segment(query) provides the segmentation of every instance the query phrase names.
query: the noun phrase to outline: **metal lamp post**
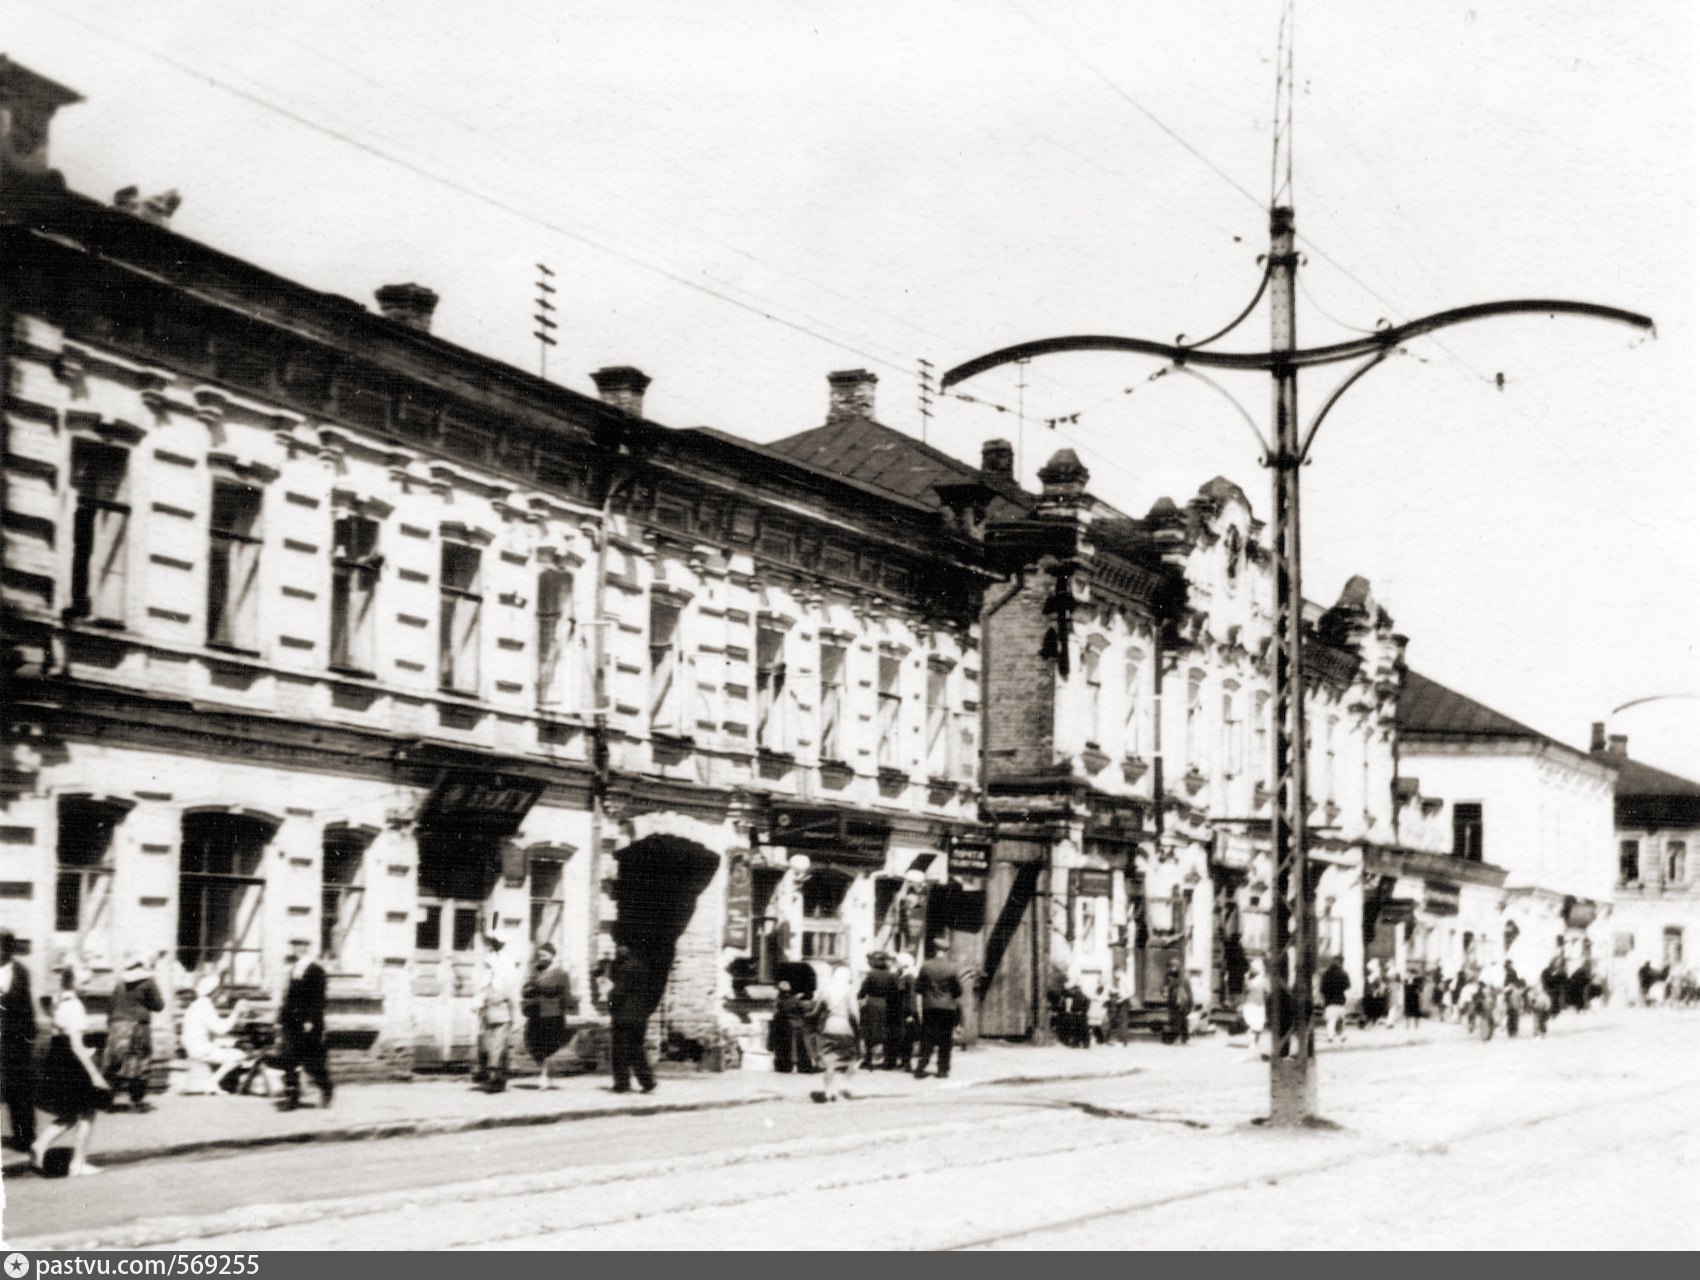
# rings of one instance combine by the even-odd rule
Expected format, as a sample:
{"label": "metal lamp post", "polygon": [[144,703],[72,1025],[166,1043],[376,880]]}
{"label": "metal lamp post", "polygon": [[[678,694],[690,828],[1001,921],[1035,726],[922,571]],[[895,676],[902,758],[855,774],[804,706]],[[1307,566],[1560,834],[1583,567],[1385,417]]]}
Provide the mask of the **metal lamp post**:
{"label": "metal lamp post", "polygon": [[[1264,277],[1251,302],[1228,327],[1195,345],[1099,335],[1048,338],[1004,348],[958,365],[941,377],[941,392],[989,369],[1047,354],[1086,351],[1155,355],[1222,391],[1200,368],[1263,372],[1273,376],[1274,439],[1270,443],[1248,418],[1272,475],[1275,600],[1273,648],[1273,856],[1275,872],[1271,978],[1272,993],[1271,1124],[1300,1126],[1317,1118],[1312,1026],[1316,949],[1314,906],[1306,841],[1303,679],[1303,610],[1299,476],[1323,419],[1355,381],[1413,339],[1464,322],[1514,314],[1577,315],[1614,321],[1651,331],[1652,319],[1629,311],[1582,302],[1537,299],[1485,303],[1447,310],[1353,340],[1306,349],[1297,345],[1295,294],[1298,265],[1293,208],[1276,204],[1270,211],[1271,242]],[[1353,361],[1360,362],[1336,385],[1306,429],[1299,429],[1298,376],[1300,369]],[[1232,352],[1211,347],[1248,317],[1267,290],[1270,296],[1271,340],[1268,351]]]}

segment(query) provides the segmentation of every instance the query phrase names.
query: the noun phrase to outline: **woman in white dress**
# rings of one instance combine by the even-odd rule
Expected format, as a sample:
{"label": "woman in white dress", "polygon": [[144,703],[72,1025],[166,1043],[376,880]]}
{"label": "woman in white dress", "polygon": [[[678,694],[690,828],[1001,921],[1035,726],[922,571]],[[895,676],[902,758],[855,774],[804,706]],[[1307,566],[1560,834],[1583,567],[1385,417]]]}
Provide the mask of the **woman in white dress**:
{"label": "woman in white dress", "polygon": [[1270,985],[1262,961],[1254,959],[1251,963],[1246,977],[1241,1015],[1249,1030],[1251,1051],[1255,1054],[1260,1053],[1260,1043],[1266,1029]]}
{"label": "woman in white dress", "polygon": [[101,1172],[86,1159],[96,1113],[111,1103],[112,1091],[84,1040],[89,1018],[78,993],[88,982],[88,973],[81,961],[71,961],[61,970],[61,986],[53,1005],[54,1036],[43,1066],[37,1104],[53,1116],[53,1120],[39,1135],[31,1147],[31,1166],[43,1173],[46,1156],[59,1139],[69,1134],[73,1142],[68,1176],[87,1176]]}
{"label": "woman in white dress", "polygon": [[854,1073],[860,1060],[858,1011],[853,978],[848,966],[841,962],[835,962],[821,999],[819,1039],[821,1065],[824,1071],[823,1088],[810,1096],[817,1102],[829,1102],[850,1097],[843,1086]]}

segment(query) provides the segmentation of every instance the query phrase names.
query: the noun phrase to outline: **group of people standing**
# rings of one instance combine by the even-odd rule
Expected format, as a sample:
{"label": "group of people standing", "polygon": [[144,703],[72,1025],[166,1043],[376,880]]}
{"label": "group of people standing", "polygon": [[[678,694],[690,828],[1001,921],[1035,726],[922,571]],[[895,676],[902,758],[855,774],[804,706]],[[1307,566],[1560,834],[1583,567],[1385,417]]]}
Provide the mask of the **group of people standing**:
{"label": "group of people standing", "polygon": [[823,1072],[823,1087],[810,1095],[818,1103],[850,1097],[845,1085],[858,1069],[906,1070],[924,1079],[936,1057],[938,1078],[948,1078],[964,989],[960,972],[937,943],[933,956],[917,967],[908,954],[871,953],[867,958],[868,970],[858,985],[849,966],[839,958],[825,962],[826,974],[813,992],[798,990],[790,980],[780,981],[768,1039],[776,1072]]}
{"label": "group of people standing", "polygon": [[479,993],[479,1029],[474,1085],[492,1093],[504,1091],[511,1077],[510,1062],[513,1025],[521,1021],[523,1047],[538,1069],[537,1088],[545,1090],[553,1088],[549,1063],[574,1037],[566,1020],[580,1009],[568,975],[558,964],[555,945],[545,942],[535,947],[528,974],[522,979],[502,939],[489,937],[486,942]]}
{"label": "group of people standing", "polygon": [[[98,1059],[87,1042],[89,1018],[83,998],[92,982],[90,969],[80,956],[68,956],[55,968],[56,988],[38,1007],[13,934],[0,930],[0,1088],[10,1121],[9,1146],[30,1152],[32,1169],[45,1172],[49,1152],[68,1138],[71,1153],[67,1169],[69,1176],[87,1176],[100,1172],[87,1158],[96,1116],[125,1100],[134,1113],[153,1109],[148,1097],[154,1065],[155,1015],[171,1016],[152,969],[138,959],[127,962],[109,996],[105,1045]],[[266,1063],[283,1071],[283,1110],[300,1106],[300,1076],[304,1071],[319,1089],[325,1106],[335,1093],[327,1068],[324,1025],[325,974],[302,943],[294,948],[276,1019],[276,1046]],[[220,1016],[212,1001],[218,979],[204,976],[196,988],[196,999],[184,1013],[178,1040],[187,1059],[207,1066],[217,1084],[252,1058],[224,1040],[241,1010]],[[44,1055],[37,1052],[41,1013],[46,1013],[52,1034]],[[38,1128],[38,1111],[52,1118],[46,1128]]]}

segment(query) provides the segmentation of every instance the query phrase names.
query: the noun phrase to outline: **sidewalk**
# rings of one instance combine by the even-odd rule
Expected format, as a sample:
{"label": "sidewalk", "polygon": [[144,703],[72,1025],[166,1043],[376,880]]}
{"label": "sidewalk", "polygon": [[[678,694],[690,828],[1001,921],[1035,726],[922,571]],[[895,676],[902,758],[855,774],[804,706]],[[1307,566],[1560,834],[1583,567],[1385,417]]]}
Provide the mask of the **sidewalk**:
{"label": "sidewalk", "polygon": [[[310,1105],[285,1114],[264,1097],[154,1095],[152,1112],[136,1115],[123,1110],[97,1119],[91,1152],[94,1163],[108,1166],[208,1152],[316,1142],[346,1142],[580,1121],[615,1115],[662,1115],[802,1100],[821,1083],[818,1075],[782,1075],[764,1071],[674,1072],[663,1066],[655,1093],[614,1094],[605,1075],[582,1075],[559,1080],[552,1091],[538,1091],[533,1077],[516,1080],[500,1095],[477,1091],[465,1075],[345,1086],[329,1110]],[[852,1090],[866,1096],[895,1097],[932,1091],[1059,1083],[1134,1075],[1189,1053],[1250,1055],[1246,1039],[1218,1034],[1196,1038],[1186,1049],[1146,1040],[1082,1050],[989,1042],[956,1051],[949,1081],[919,1080],[901,1072],[858,1073]],[[1424,1023],[1414,1030],[1361,1029],[1349,1031],[1344,1045],[1317,1044],[1321,1054],[1389,1049],[1466,1038],[1459,1025]],[[1553,1025],[1555,1034],[1608,1027],[1617,1010],[1561,1018]],[[4,1152],[5,1175],[27,1175],[27,1154]]]}

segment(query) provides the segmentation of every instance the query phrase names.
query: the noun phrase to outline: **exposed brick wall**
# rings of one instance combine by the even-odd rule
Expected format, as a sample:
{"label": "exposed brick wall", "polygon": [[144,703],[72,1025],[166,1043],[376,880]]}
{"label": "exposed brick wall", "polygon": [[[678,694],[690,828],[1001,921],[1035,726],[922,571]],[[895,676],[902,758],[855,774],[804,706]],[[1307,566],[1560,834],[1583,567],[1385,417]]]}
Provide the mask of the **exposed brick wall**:
{"label": "exposed brick wall", "polygon": [[986,771],[988,782],[1002,774],[1030,772],[1053,764],[1055,733],[1055,680],[1053,663],[1039,656],[1049,622],[1042,609],[1055,584],[1048,574],[1032,573],[1017,597],[1006,602],[987,622],[984,642],[986,649],[985,674],[987,710]]}

